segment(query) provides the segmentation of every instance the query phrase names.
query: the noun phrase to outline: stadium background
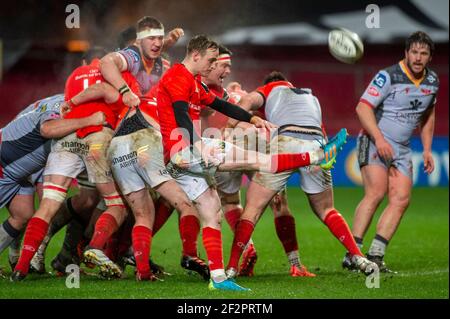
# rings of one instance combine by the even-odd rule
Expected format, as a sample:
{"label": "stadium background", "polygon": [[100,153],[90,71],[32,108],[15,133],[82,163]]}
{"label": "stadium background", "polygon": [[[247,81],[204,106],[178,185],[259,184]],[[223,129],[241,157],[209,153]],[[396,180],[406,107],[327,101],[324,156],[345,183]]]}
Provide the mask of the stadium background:
{"label": "stadium background", "polygon": [[[448,80],[448,0],[421,1],[417,0],[400,1],[384,0],[376,2],[380,9],[380,28],[368,29],[365,22],[370,12],[365,12],[370,1],[323,1],[320,6],[313,2],[282,1],[276,2],[266,0],[252,1],[164,1],[160,0],[123,2],[115,0],[93,0],[88,1],[25,1],[19,4],[10,2],[4,5],[0,13],[0,127],[6,124],[24,107],[36,100],[62,91],[66,77],[79,64],[81,52],[91,45],[101,45],[114,50],[117,46],[116,38],[119,32],[132,24],[143,15],[156,15],[165,25],[166,31],[178,26],[184,28],[186,35],[169,53],[172,63],[182,58],[186,41],[194,34],[207,33],[230,48],[234,54],[232,75],[225,81],[239,81],[247,91],[257,88],[265,74],[274,69],[282,71],[297,86],[311,88],[321,102],[325,126],[329,135],[346,126],[352,136],[334,170],[334,185],[353,186],[360,185],[360,176],[355,154],[356,136],[360,128],[354,109],[361,94],[377,70],[396,63],[403,57],[404,39],[412,32],[419,29],[428,32],[437,44],[431,67],[439,74],[440,84],[436,114],[435,139],[433,145],[437,169],[430,177],[424,174],[421,167],[421,145],[419,136],[413,139],[414,162],[415,166],[414,185],[427,186],[448,186],[449,85]],[[345,27],[358,33],[365,43],[365,55],[359,63],[352,65],[341,64],[329,54],[326,44],[328,31],[336,27]],[[76,3],[80,9],[80,28],[66,29],[66,5]],[[297,184],[298,175],[290,179],[290,185]]]}

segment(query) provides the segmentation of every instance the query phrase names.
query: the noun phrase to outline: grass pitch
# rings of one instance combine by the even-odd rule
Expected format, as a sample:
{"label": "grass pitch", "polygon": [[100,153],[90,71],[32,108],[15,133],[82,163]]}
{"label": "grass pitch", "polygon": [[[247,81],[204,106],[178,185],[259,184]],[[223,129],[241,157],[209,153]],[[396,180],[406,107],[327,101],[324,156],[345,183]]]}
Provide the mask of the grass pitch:
{"label": "grass pitch", "polygon": [[[393,275],[381,274],[380,288],[368,289],[365,284],[366,278],[361,274],[352,273],[342,269],[340,264],[345,250],[323,224],[314,216],[309,207],[305,195],[297,188],[288,188],[289,203],[296,220],[296,226],[302,263],[318,276],[314,278],[293,278],[288,275],[289,265],[275,231],[272,213],[268,209],[257,225],[253,238],[258,252],[258,261],[255,268],[255,278],[238,278],[238,283],[253,290],[248,293],[209,292],[207,284],[195,275],[188,275],[179,265],[181,254],[181,247],[175,214],[155,237],[152,246],[152,258],[158,263],[164,266],[174,276],[166,277],[164,282],[136,282],[133,275],[133,269],[128,266],[125,279],[109,281],[92,276],[81,276],[80,288],[67,289],[64,278],[58,278],[51,274],[41,275],[29,275],[23,282],[12,283],[7,279],[0,279],[0,298],[178,298],[275,298],[279,299],[328,298],[449,298],[449,224],[448,187],[444,188],[417,188],[413,190],[412,202],[394,238],[389,246],[385,260],[392,269],[397,270],[400,274]],[[354,209],[362,197],[362,188],[335,188],[336,207],[351,224]],[[47,271],[51,271],[50,262],[61,246],[63,235],[63,230],[54,237],[47,252]],[[228,225],[224,225],[224,258],[228,260],[232,238]],[[373,223],[365,239],[363,251],[366,252],[376,231]],[[9,276],[10,272],[6,250],[0,257],[0,264]],[[0,210],[0,222],[6,218],[6,210]],[[199,237],[200,255],[206,257]],[[375,218],[378,218],[386,203],[382,204]]]}

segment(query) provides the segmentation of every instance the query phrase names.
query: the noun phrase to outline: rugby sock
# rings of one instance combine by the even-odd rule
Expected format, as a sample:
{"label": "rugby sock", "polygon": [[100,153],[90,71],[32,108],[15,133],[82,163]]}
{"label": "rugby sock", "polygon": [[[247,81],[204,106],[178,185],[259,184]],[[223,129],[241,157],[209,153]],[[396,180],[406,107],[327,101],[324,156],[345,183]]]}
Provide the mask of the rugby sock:
{"label": "rugby sock", "polygon": [[254,230],[254,223],[248,220],[242,219],[237,223],[233,242],[231,250],[230,259],[227,268],[233,268],[238,269],[239,260],[245,247],[249,240]]}
{"label": "rugby sock", "polygon": [[89,244],[90,247],[96,249],[103,249],[107,241],[114,232],[118,229],[118,225],[115,219],[110,213],[104,212],[98,219],[95,225],[95,228],[93,236]]}
{"label": "rugby sock", "polygon": [[119,235],[120,234],[118,234],[121,229],[119,229],[119,231],[113,234],[107,241],[104,251],[105,254],[110,260],[115,262],[117,259],[117,254],[119,239],[118,240]]}
{"label": "rugby sock", "polygon": [[271,173],[277,173],[298,168],[304,166],[310,165],[310,155],[307,151],[306,153],[294,154],[276,154],[271,156]]}
{"label": "rugby sock", "polygon": [[0,253],[10,245],[20,234],[20,230],[16,230],[9,222],[7,218],[4,222],[0,227]]}
{"label": "rugby sock", "polygon": [[299,255],[298,250],[294,250],[294,251],[289,252],[286,254],[288,258],[289,263],[293,266],[301,267],[301,263]]}
{"label": "rugby sock", "polygon": [[173,207],[168,207],[161,198],[156,202],[155,207],[155,218],[153,226],[153,236],[157,235],[156,234],[160,229],[166,222],[171,215],[174,209]]}
{"label": "rugby sock", "polygon": [[73,219],[67,224],[66,231],[63,244],[61,251],[62,254],[66,254],[68,256],[75,257],[79,257],[78,248],[78,243],[83,240],[83,236],[85,225],[81,223],[77,219]]}
{"label": "rugby sock", "polygon": [[151,271],[149,261],[152,237],[152,230],[145,226],[141,225],[133,226],[132,233],[132,244],[135,258],[136,262],[136,267],[139,274],[144,277],[149,275]]}
{"label": "rugby sock", "polygon": [[28,273],[30,262],[32,258],[36,252],[40,244],[44,238],[47,233],[49,225],[47,222],[42,219],[37,217],[30,218],[30,220],[26,229],[24,237],[22,252],[18,262],[15,268],[15,271],[19,271],[25,275]]}
{"label": "rugby sock", "polygon": [[232,231],[235,232],[237,222],[238,222],[243,211],[243,209],[239,207],[228,211],[224,213],[224,216]]}
{"label": "rugby sock", "polygon": [[382,257],[385,255],[385,251],[387,246],[389,242],[388,240],[378,234],[376,234],[376,235],[372,242],[368,252],[368,255],[373,256],[378,256]]}
{"label": "rugby sock", "polygon": [[182,217],[179,221],[179,231],[182,242],[182,254],[193,257],[197,257],[197,240],[200,230],[200,223],[197,217],[193,215],[189,215]]}
{"label": "rugby sock", "polygon": [[331,210],[327,215],[324,220],[324,222],[329,229],[332,233],[346,248],[348,252],[352,255],[356,255],[363,256],[355,241],[352,235],[349,227],[345,220],[340,213],[336,210]]}
{"label": "rugby sock", "polygon": [[130,248],[132,244],[132,231],[134,224],[134,219],[127,219],[122,230],[121,231],[119,235],[119,240],[118,244],[117,253],[119,257],[123,256],[127,253]]}
{"label": "rugby sock", "polygon": [[282,244],[289,261],[291,265],[294,265],[300,267],[301,265],[298,252],[298,245],[296,233],[295,228],[295,221],[294,216],[288,215],[286,216],[280,216],[275,219],[275,226],[278,237]]}
{"label": "rugby sock", "polygon": [[21,231],[20,235],[15,238],[10,244],[9,249],[9,253],[8,258],[11,264],[16,264],[20,256],[20,251],[22,240],[24,233],[25,230],[24,230],[22,231]]}
{"label": "rugby sock", "polygon": [[203,244],[207,255],[208,261],[208,265],[210,269],[211,276],[214,281],[219,282],[226,280],[226,276],[224,270],[222,250],[222,244],[221,231],[210,227],[204,227],[202,230],[202,234]]}
{"label": "rugby sock", "polygon": [[363,239],[359,237],[353,236],[356,243],[359,249],[361,250],[363,246]]}
{"label": "rugby sock", "polygon": [[281,242],[286,253],[293,251],[298,251],[298,246],[295,227],[295,221],[294,216],[288,215],[286,216],[280,216],[275,219],[275,226],[278,237]]}

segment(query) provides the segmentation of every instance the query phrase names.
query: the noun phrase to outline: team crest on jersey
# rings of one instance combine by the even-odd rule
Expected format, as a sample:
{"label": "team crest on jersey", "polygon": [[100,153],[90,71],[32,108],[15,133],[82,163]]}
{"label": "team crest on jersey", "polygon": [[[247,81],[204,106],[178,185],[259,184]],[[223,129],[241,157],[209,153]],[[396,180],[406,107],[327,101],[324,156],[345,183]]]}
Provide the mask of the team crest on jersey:
{"label": "team crest on jersey", "polygon": [[412,106],[412,110],[417,110],[419,107],[420,106],[422,105],[422,102],[417,99],[416,99],[412,101],[410,101],[410,105]]}
{"label": "team crest on jersey", "polygon": [[386,81],[386,76],[384,74],[380,73],[378,73],[376,77],[373,81],[373,84],[381,88],[385,85]]}
{"label": "team crest on jersey", "polygon": [[377,91],[376,87],[372,86],[370,86],[368,90],[368,94],[372,96],[377,97],[380,95],[378,89]]}
{"label": "team crest on jersey", "polygon": [[433,75],[429,74],[431,75],[428,75],[427,80],[429,83],[432,83],[436,81],[436,79]]}

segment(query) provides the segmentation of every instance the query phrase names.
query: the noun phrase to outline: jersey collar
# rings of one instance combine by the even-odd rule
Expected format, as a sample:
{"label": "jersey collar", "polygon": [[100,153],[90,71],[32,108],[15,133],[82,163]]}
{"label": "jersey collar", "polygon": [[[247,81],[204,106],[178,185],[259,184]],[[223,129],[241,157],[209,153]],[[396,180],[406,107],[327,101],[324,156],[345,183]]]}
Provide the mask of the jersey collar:
{"label": "jersey collar", "polygon": [[406,75],[411,82],[417,87],[419,86],[425,77],[425,76],[427,72],[426,67],[424,70],[423,75],[420,79],[416,79],[410,71],[406,64],[404,60],[401,60],[399,63],[400,67],[402,70]]}

